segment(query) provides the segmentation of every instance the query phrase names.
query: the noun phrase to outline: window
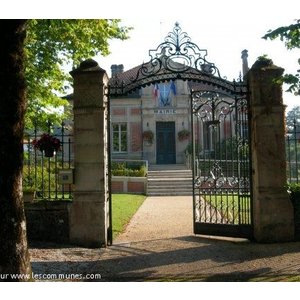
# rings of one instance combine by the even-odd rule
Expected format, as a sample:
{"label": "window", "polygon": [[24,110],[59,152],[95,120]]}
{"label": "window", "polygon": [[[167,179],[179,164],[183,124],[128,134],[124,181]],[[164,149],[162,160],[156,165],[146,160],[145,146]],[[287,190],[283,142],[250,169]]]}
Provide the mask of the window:
{"label": "window", "polygon": [[208,121],[203,123],[203,134],[204,150],[212,152],[213,150],[214,152],[217,142],[216,144],[219,134],[219,121]]}
{"label": "window", "polygon": [[125,124],[113,124],[112,127],[113,133],[112,131],[113,152],[126,152],[127,150],[127,125]]}

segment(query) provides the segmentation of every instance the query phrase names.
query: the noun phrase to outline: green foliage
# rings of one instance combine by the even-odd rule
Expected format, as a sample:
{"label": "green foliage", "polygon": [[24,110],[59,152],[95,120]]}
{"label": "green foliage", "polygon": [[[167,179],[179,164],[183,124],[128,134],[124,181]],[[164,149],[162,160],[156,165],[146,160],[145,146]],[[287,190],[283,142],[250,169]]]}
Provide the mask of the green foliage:
{"label": "green foliage", "polygon": [[[289,49],[300,48],[300,19],[298,19],[295,24],[280,27],[274,30],[269,30],[267,34],[263,36],[264,39],[268,39],[273,40],[278,38],[285,43],[286,48]],[[279,82],[289,84],[288,92],[292,92],[296,95],[300,95],[300,70],[297,70],[295,74],[284,74]],[[300,57],[297,62],[300,66]]]}
{"label": "green foliage", "polygon": [[[190,142],[187,146],[185,150],[185,153],[191,155],[192,153],[193,148],[192,147],[192,143]],[[201,152],[202,151],[202,147],[198,144],[200,143],[196,143],[195,146],[196,154]]]}
{"label": "green foliage", "polygon": [[24,166],[23,171],[23,190],[27,190],[42,191],[43,187],[48,189],[49,187],[49,182],[50,184],[50,190],[55,191],[57,182],[57,177],[55,163],[51,162],[49,167],[47,162],[47,167],[37,166],[36,166],[35,170],[33,165],[30,169],[27,165]]}
{"label": "green foliage", "polygon": [[114,161],[111,165],[111,171],[113,176],[119,176],[138,177],[143,177],[147,176],[147,171],[146,166],[142,163],[144,162],[129,162],[131,163],[123,162],[118,162]]}
{"label": "green foliage", "polygon": [[[211,205],[217,209],[222,215],[226,217],[231,224],[238,224],[239,220],[238,221],[239,216],[238,214],[239,200],[239,196],[236,194],[227,193],[225,194],[211,194],[205,197],[205,200]],[[244,211],[245,215],[248,216],[249,211],[248,210]],[[247,222],[249,221],[248,219]]]}
{"label": "green foliage", "polygon": [[292,109],[287,112],[286,119],[286,125],[288,130],[293,130],[294,126],[300,126],[300,106],[294,106]]}
{"label": "green foliage", "polygon": [[263,63],[267,65],[272,65],[273,63],[273,61],[269,58],[267,54],[264,54],[260,56],[257,58],[258,61]]}
{"label": "green foliage", "polygon": [[115,176],[120,176],[137,177],[144,177],[146,176],[144,168],[143,167],[139,170],[124,169],[120,169],[112,170],[112,175]]}
{"label": "green foliage", "polygon": [[293,206],[294,210],[294,214],[295,230],[295,238],[298,240],[300,240],[300,183],[292,183],[288,184],[287,188],[291,202]]}
{"label": "green foliage", "polygon": [[273,40],[277,38],[281,38],[279,39],[284,42],[287,49],[299,48],[300,44],[300,19],[298,19],[295,24],[292,24],[287,26],[283,26],[278,28],[274,30],[269,30],[267,34],[263,36],[264,39],[268,39]]}
{"label": "green foliage", "polygon": [[68,72],[72,66],[77,67],[81,61],[95,56],[99,54],[105,55],[109,55],[109,40],[114,38],[123,40],[128,38],[128,33],[131,28],[125,27],[120,27],[120,19],[81,19],[77,20],[67,19],[53,19],[48,20],[42,19],[27,21],[27,36],[25,44],[26,58],[27,56],[25,73],[27,84],[27,94],[28,104],[26,118],[26,128],[33,128],[35,121],[40,126],[45,127],[46,121],[56,124],[60,123],[62,119],[66,117],[61,107],[68,105],[68,101],[64,100],[59,96],[67,93],[70,86],[70,76]]}
{"label": "green foliage", "polygon": [[[217,144],[214,150],[215,151],[208,151],[204,152],[201,147],[198,143],[195,145],[196,155],[200,158],[210,159],[208,158],[216,159],[225,159],[229,160],[231,159],[235,160],[240,159],[246,159],[249,155],[249,146],[247,143],[243,143],[243,140],[239,139],[236,137],[230,137],[232,138],[225,139],[218,143]],[[185,150],[186,155],[187,154],[192,154],[192,145],[193,144],[189,143]]]}
{"label": "green foliage", "polygon": [[288,184],[288,192],[290,196],[292,201],[299,201],[300,203],[300,183],[292,183]]}
{"label": "green foliage", "polygon": [[232,138],[224,139],[220,144],[220,153],[218,156],[222,159],[235,159],[233,160],[240,159],[246,159],[249,155],[249,146],[247,143],[243,143],[243,141],[238,139],[237,137],[230,137]]}

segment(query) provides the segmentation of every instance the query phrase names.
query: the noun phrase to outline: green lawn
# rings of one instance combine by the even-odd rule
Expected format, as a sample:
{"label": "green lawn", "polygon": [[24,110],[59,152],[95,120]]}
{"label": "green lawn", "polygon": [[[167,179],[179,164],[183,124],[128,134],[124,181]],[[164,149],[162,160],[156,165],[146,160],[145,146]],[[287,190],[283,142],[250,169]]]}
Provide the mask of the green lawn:
{"label": "green lawn", "polygon": [[145,195],[122,194],[112,194],[112,217],[113,237],[114,240],[118,235],[124,231],[126,226],[132,217],[144,201],[146,197]]}
{"label": "green lawn", "polygon": [[[216,207],[230,223],[235,224],[239,224],[239,217],[241,222],[247,224],[249,223],[249,216],[250,212],[249,211],[250,207],[248,202],[249,200],[249,196],[239,198],[237,194],[225,193],[221,195],[219,194],[203,195],[203,198],[214,207]],[[240,202],[240,210],[239,207],[239,200]]]}

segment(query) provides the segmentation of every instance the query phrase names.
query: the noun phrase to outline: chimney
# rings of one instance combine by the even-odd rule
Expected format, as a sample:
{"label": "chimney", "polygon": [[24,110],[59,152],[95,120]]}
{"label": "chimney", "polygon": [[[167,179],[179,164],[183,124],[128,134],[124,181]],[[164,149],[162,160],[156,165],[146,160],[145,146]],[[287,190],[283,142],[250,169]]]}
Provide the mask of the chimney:
{"label": "chimney", "polygon": [[124,69],[124,65],[123,64],[119,64],[118,67],[118,74],[121,73],[123,73]]}
{"label": "chimney", "polygon": [[119,65],[114,64],[112,65],[111,66],[111,77],[113,77],[117,75],[118,74],[123,73],[124,69],[124,65],[123,64],[119,64]]}
{"label": "chimney", "polygon": [[244,49],[246,50],[244,50],[240,53],[242,53],[241,59],[242,57],[242,66],[243,76],[244,78],[249,70],[248,63],[248,50]]}

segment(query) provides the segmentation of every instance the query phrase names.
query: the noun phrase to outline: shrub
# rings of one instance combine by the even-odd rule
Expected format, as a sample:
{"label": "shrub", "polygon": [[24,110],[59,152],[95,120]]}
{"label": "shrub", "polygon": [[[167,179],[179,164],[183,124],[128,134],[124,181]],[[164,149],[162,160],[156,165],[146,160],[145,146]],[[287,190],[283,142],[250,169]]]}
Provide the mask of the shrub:
{"label": "shrub", "polygon": [[298,241],[300,238],[300,183],[291,183],[289,184],[288,185],[288,191],[290,198],[294,208],[294,212],[295,230],[295,236]]}
{"label": "shrub", "polygon": [[300,183],[291,183],[289,184],[288,185],[288,191],[290,198],[291,202],[292,200],[293,205],[298,204],[296,203],[300,204]]}
{"label": "shrub", "polygon": [[120,176],[137,177],[144,177],[146,176],[146,172],[145,167],[140,167],[142,168],[134,170],[130,169],[118,169],[112,170],[112,175],[115,176]]}
{"label": "shrub", "polygon": [[[192,143],[189,143],[186,148],[185,151],[186,154],[190,154],[191,155],[192,153],[192,149],[193,151],[192,147]],[[202,147],[197,143],[195,145],[195,149],[196,153],[198,153],[202,151]]]}
{"label": "shrub", "polygon": [[38,192],[47,189],[47,191],[50,187],[50,190],[55,191],[57,186],[57,173],[56,175],[57,168],[54,163],[52,163],[46,167],[37,166],[33,166],[29,169],[28,165],[24,165],[23,170],[23,189],[24,191],[29,190],[33,190]]}
{"label": "shrub", "polygon": [[111,167],[111,171],[113,176],[120,176],[139,177],[145,177],[147,174],[146,166],[140,162],[133,162],[135,163],[129,162],[112,162]]}

